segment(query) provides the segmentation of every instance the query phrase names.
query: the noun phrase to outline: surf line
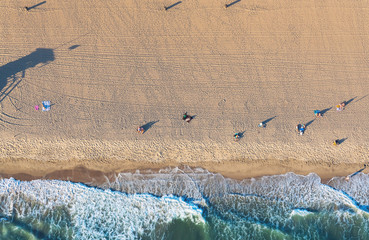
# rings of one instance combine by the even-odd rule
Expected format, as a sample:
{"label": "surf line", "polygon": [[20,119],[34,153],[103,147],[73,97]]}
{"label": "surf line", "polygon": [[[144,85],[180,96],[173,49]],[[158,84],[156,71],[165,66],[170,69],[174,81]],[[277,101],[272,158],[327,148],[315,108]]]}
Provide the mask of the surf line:
{"label": "surf line", "polygon": [[361,172],[365,169],[366,169],[366,168],[368,164],[364,164],[364,167],[361,169],[352,174],[348,175],[345,179],[347,181],[348,181],[354,176]]}

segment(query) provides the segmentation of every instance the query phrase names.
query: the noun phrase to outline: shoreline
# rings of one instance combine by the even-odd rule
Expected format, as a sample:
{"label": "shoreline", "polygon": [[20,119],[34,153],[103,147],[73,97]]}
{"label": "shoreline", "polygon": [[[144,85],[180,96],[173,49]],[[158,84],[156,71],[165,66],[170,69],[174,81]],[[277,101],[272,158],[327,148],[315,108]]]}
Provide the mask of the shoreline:
{"label": "shoreline", "polygon": [[334,177],[347,176],[361,169],[363,165],[368,163],[369,155],[365,151],[369,146],[346,143],[341,146],[333,146],[328,143],[324,143],[311,141],[302,143],[273,143],[267,142],[263,143],[247,142],[242,138],[238,143],[231,141],[226,142],[216,141],[160,140],[108,141],[96,140],[61,139],[53,141],[27,138],[27,140],[11,139],[0,144],[2,151],[0,158],[0,177],[12,177],[22,180],[45,179],[56,179],[87,183],[93,179],[97,181],[105,180],[121,172],[133,172],[137,170],[143,171],[150,170],[154,171],[170,167],[188,166],[192,168],[202,168],[215,173],[219,173],[225,177],[240,180],[250,178],[257,178],[269,175],[278,175],[292,172],[296,174],[305,175],[312,173],[319,175],[323,183]]}
{"label": "shoreline", "polygon": [[[183,164],[169,163],[152,163],[126,162],[126,166],[120,168],[113,171],[104,171],[98,170],[99,166],[97,166],[93,169],[89,169],[82,165],[75,166],[74,168],[69,168],[61,170],[51,162],[47,169],[39,170],[45,174],[35,174],[24,169],[17,172],[8,172],[5,170],[0,171],[0,178],[14,178],[23,181],[28,181],[40,179],[45,180],[59,180],[77,182],[88,184],[99,185],[107,181],[114,181],[115,176],[120,173],[127,172],[133,173],[138,171],[142,174],[149,172],[158,172],[162,169],[173,168],[182,168],[186,167],[195,168],[201,168],[206,170],[215,174],[220,174],[224,177],[239,180],[255,178],[260,178],[264,176],[281,175],[291,172],[296,174],[305,176],[311,173],[315,173],[320,177],[323,184],[335,177],[344,177],[352,174],[361,169],[363,165],[358,163],[353,163],[341,165],[318,165],[318,166],[307,163],[302,163],[296,160],[277,161],[275,160],[260,160],[259,163],[246,164],[240,161],[230,161],[222,163],[210,162],[204,162]],[[104,164],[100,165],[103,169]]]}

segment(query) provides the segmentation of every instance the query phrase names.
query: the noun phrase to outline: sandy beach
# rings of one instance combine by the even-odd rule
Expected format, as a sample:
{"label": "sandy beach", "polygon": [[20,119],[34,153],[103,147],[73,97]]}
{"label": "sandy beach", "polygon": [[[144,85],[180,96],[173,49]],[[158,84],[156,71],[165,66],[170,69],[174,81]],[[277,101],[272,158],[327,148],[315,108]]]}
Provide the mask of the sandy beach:
{"label": "sandy beach", "polygon": [[[182,166],[201,167],[238,179],[293,172],[300,174],[316,173],[324,180],[353,173],[369,161],[369,130],[367,126],[369,115],[369,51],[368,2],[364,0],[354,1],[337,0],[317,1],[239,1],[225,9],[225,4],[233,3],[216,0],[184,1],[153,0],[149,1],[92,0],[87,2],[71,0],[57,1],[3,0],[0,4],[0,108],[0,174],[27,179],[43,177],[60,178],[73,176],[71,169],[88,169],[94,174]],[[305,135],[299,136],[294,128],[298,123],[307,125]],[[189,124],[181,119],[184,112],[196,116]],[[51,111],[42,111],[41,101],[51,101]],[[344,101],[348,103],[343,111],[336,111],[336,105]],[[314,117],[314,109],[324,110],[323,118]],[[235,132],[241,132],[243,136],[237,143],[232,139]],[[147,129],[143,135],[136,132],[138,125]],[[266,128],[259,128],[258,123],[266,121]],[[336,138],[342,143],[337,146],[331,145]]]}

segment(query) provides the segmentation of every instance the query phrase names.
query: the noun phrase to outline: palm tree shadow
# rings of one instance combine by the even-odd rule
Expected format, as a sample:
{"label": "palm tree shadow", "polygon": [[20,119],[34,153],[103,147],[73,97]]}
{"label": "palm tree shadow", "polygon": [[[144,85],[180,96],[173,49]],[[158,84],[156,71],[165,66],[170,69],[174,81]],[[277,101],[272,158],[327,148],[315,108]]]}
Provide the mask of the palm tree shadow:
{"label": "palm tree shadow", "polygon": [[347,138],[346,136],[346,138],[338,139],[337,142],[338,144],[342,144]]}
{"label": "palm tree shadow", "polygon": [[304,124],[306,128],[310,125],[316,120],[314,119],[308,122],[309,123]]}
{"label": "palm tree shadow", "polygon": [[271,121],[272,120],[278,116],[273,116],[275,117],[272,117],[263,121],[262,123],[266,128],[267,123]]}
{"label": "palm tree shadow", "polygon": [[152,121],[147,123],[142,126],[140,126],[144,129],[144,133],[152,127],[155,123],[159,122],[159,120],[155,121]]}
{"label": "palm tree shadow", "polygon": [[[22,81],[22,78],[18,78],[16,75],[17,73],[22,72],[22,77],[24,77],[25,71],[29,68],[35,67],[38,64],[42,63],[46,64],[51,61],[55,60],[53,49],[37,48],[37,50],[27,55],[12,62],[10,62],[0,67],[0,103],[7,96],[11,93],[14,88]],[[11,79],[14,81],[7,81]]]}
{"label": "palm tree shadow", "polygon": [[331,109],[333,108],[331,106],[330,108],[322,109],[324,110],[320,111],[321,115],[322,116]]}

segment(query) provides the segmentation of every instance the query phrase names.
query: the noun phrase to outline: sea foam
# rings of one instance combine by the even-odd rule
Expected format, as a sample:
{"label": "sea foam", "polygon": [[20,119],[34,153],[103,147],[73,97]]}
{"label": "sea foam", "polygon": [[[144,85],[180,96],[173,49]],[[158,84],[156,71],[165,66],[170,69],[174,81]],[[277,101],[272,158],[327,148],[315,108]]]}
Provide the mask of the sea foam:
{"label": "sea foam", "polygon": [[[18,223],[12,219],[19,220],[30,226],[40,238],[50,236],[62,239],[138,239],[142,238],[153,239],[157,238],[166,239],[168,229],[177,229],[176,220],[180,219],[183,227],[187,226],[185,222],[188,221],[197,226],[207,226],[202,228],[204,232],[210,231],[210,239],[303,239],[307,237],[311,239],[320,239],[323,232],[325,238],[338,239],[347,239],[354,236],[358,239],[369,239],[369,217],[367,205],[369,188],[368,175],[360,173],[350,179],[350,183],[340,178],[335,178],[327,185],[322,183],[318,175],[314,174],[303,176],[292,173],[237,181],[203,169],[183,167],[163,169],[157,172],[151,171],[117,174],[115,179],[94,187],[69,182],[59,181],[37,180],[29,182],[24,182],[11,179],[0,180],[1,216],[4,222]],[[44,228],[45,222],[48,227]]]}
{"label": "sea foam", "polygon": [[156,197],[149,194],[135,194],[129,195],[124,193],[108,190],[103,190],[79,184],[54,180],[50,181],[44,180],[37,180],[29,182],[23,182],[12,179],[2,179],[0,182],[0,196],[2,201],[1,208],[1,215],[10,218],[25,219],[30,217],[42,220],[53,211],[61,207],[67,212],[71,219],[69,219],[73,234],[73,239],[134,239],[148,232],[155,234],[155,229],[159,226],[164,226],[176,219],[186,219],[198,224],[205,224],[205,220],[202,216],[202,210],[195,205],[185,201],[181,198],[170,195],[161,197]]}

